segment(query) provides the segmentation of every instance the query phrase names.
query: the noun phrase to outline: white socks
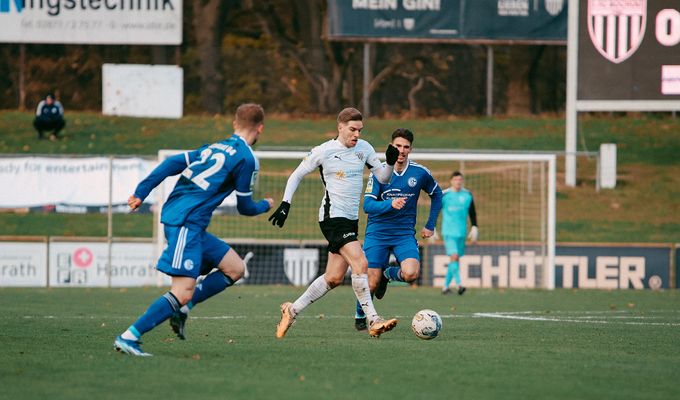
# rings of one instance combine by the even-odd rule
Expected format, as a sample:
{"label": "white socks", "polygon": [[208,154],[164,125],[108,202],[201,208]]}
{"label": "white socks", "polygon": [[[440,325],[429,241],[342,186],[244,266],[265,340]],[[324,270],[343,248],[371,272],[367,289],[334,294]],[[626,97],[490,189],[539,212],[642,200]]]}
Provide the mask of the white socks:
{"label": "white socks", "polygon": [[121,336],[123,339],[137,341],[140,339],[128,329],[128,330],[125,331]]}
{"label": "white socks", "polygon": [[[370,293],[367,274],[351,274],[352,287],[359,302],[369,322],[373,321],[379,317],[375,309]],[[307,289],[293,304],[292,309],[296,316],[312,303],[325,295],[331,288],[327,283],[323,274],[312,282]]]}
{"label": "white socks", "polygon": [[308,306],[315,301],[319,299],[324,296],[327,292],[331,290],[330,286],[326,283],[324,275],[321,275],[312,282],[304,293],[294,302],[292,307],[293,311],[296,315],[304,310]]}
{"label": "white socks", "polygon": [[373,321],[379,317],[375,309],[370,293],[367,274],[351,274],[352,287],[359,302],[369,322]]}

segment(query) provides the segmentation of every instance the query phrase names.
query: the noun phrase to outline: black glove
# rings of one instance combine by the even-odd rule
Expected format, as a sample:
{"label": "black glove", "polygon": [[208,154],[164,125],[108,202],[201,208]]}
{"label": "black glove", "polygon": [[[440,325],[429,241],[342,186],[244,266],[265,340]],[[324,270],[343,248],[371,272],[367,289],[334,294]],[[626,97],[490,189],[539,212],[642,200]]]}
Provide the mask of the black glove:
{"label": "black glove", "polygon": [[398,158],[400,152],[397,148],[390,144],[389,143],[385,153],[386,157],[386,161],[388,165],[393,166],[396,162]]}
{"label": "black glove", "polygon": [[268,219],[268,221],[272,221],[272,225],[277,225],[282,228],[289,214],[290,207],[290,203],[282,201],[277,209]]}

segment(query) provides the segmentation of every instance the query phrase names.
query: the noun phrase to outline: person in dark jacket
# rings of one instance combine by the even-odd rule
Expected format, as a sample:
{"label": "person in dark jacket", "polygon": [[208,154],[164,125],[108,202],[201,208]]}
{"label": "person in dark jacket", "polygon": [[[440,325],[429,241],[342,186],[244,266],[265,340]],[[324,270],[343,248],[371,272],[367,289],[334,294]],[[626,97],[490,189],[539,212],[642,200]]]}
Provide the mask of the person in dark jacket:
{"label": "person in dark jacket", "polygon": [[38,133],[38,139],[44,139],[44,131],[51,131],[50,140],[57,140],[59,133],[64,127],[66,123],[64,119],[64,109],[61,103],[55,99],[54,95],[50,93],[46,95],[44,99],[37,105],[36,114],[33,124]]}

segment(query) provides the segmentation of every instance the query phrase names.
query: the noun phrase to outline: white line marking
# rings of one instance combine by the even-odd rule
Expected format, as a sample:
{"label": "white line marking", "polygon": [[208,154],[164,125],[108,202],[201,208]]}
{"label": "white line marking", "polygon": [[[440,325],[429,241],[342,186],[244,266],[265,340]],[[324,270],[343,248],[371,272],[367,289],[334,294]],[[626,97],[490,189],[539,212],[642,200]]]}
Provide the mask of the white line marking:
{"label": "white line marking", "polygon": [[[533,321],[552,322],[584,323],[589,324],[613,324],[636,325],[665,326],[680,326],[680,323],[664,322],[628,322],[628,321],[584,319],[576,317],[567,318],[555,317],[535,317],[520,315],[516,314],[525,314],[528,312],[523,312],[521,313],[475,313],[472,315],[483,318],[491,318],[517,320]],[[646,317],[635,317],[638,318],[643,319]],[[623,318],[617,316],[616,318]]]}
{"label": "white line marking", "polygon": [[[539,311],[489,312],[446,314],[441,314],[442,319],[477,318],[490,318],[525,321],[600,324],[615,324],[653,326],[680,326],[680,322],[676,322],[680,310],[649,310],[641,311],[627,310],[587,311]],[[61,319],[72,320],[76,319],[87,320],[132,320],[136,316],[82,316],[27,315],[19,318],[30,319]],[[232,315],[210,316],[191,316],[191,319],[202,320],[234,320],[257,319],[277,319],[279,314],[267,315]],[[349,320],[353,319],[353,315],[340,315],[308,314],[299,316],[300,319],[340,319]],[[412,316],[397,315],[396,317],[407,323],[409,322]],[[5,316],[0,316],[0,319],[11,319],[17,317]]]}

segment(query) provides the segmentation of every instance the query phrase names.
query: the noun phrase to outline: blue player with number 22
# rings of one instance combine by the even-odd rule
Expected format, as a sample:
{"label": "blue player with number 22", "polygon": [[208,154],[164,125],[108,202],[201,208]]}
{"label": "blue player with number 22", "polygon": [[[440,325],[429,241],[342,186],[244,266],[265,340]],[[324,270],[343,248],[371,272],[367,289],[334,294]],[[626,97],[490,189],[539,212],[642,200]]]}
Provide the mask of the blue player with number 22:
{"label": "blue player with number 22", "polygon": [[[213,212],[230,193],[235,192],[237,197],[237,210],[242,215],[253,216],[268,212],[274,201],[268,198],[255,202],[252,198],[252,189],[259,170],[259,163],[251,148],[264,129],[264,111],[260,105],[248,103],[238,107],[233,125],[235,132],[231,137],[199,149],[170,157],[163,162],[137,186],[135,193],[127,200],[131,210],[137,209],[153,189],[167,177],[182,174],[163,207],[161,217],[167,244],[158,262],[157,269],[172,277],[171,289],[152,303],[144,314],[114,341],[114,348],[122,353],[137,356],[151,356],[141,349],[141,336],[166,320],[170,318],[172,328],[181,339],[185,338],[184,328],[189,310],[195,305],[219,293],[239,280],[244,275],[245,267],[242,259],[229,245],[206,231]],[[198,286],[196,278],[207,274]]]}

